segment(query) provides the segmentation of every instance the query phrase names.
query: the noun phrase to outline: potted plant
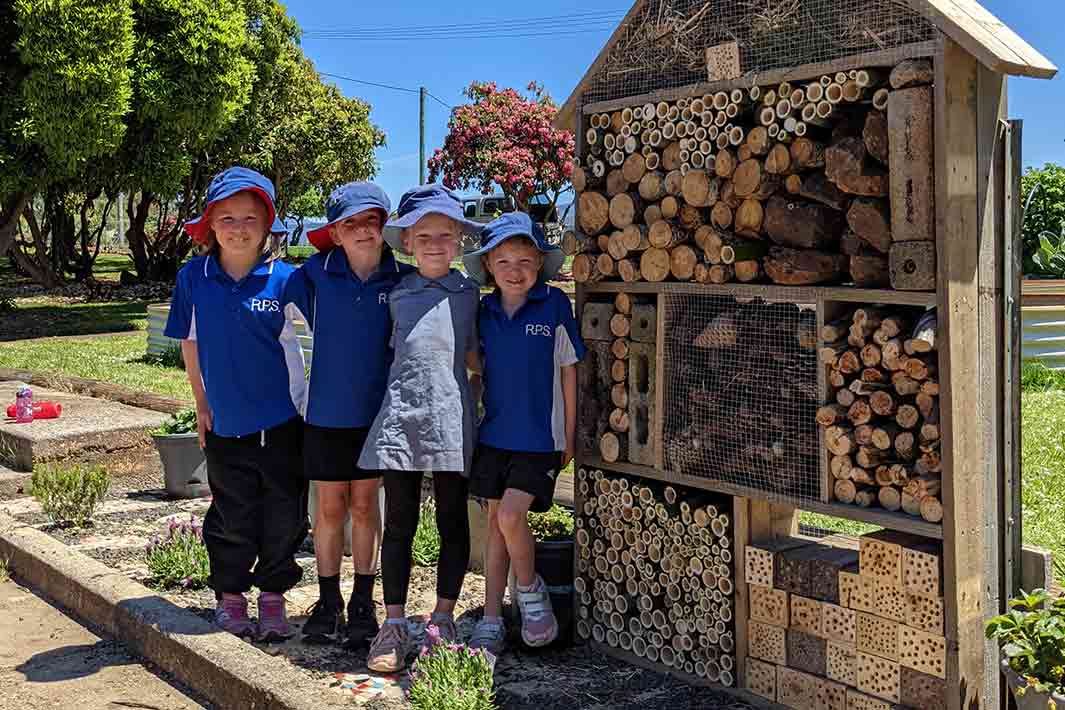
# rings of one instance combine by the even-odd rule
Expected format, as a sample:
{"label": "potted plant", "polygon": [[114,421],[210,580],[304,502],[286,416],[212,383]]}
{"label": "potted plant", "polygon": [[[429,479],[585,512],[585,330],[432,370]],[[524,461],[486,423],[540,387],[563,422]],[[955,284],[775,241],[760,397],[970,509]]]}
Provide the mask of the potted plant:
{"label": "potted plant", "polygon": [[206,471],[205,456],[199,446],[195,410],[190,408],[175,413],[158,428],[151,432],[163,466],[165,490],[173,496],[179,498],[189,498],[202,497],[210,494]]}
{"label": "potted plant", "polygon": [[1009,600],[1009,612],[991,619],[986,626],[987,638],[998,640],[1003,656],[1001,664],[1014,696],[1019,710],[1065,710],[1065,598],[1052,599],[1045,590],[1040,589]]}
{"label": "potted plant", "polygon": [[[536,543],[535,552],[535,570],[544,580],[550,593],[553,609],[559,624],[559,636],[554,645],[567,646],[572,643],[574,622],[573,615],[574,604],[573,591],[574,567],[574,518],[572,512],[555,504],[546,513],[528,513],[529,525]],[[517,599],[516,579],[512,573],[509,580],[511,599]]]}

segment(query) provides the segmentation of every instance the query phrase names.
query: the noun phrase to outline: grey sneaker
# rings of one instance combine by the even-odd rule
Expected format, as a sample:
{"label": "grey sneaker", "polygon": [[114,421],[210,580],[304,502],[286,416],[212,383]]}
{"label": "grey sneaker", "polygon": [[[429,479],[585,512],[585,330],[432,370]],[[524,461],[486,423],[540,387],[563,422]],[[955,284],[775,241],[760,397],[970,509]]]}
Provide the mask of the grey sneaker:
{"label": "grey sneaker", "polygon": [[537,575],[531,590],[523,591],[519,586],[517,594],[517,601],[521,616],[521,631],[522,639],[529,647],[541,647],[550,644],[557,638],[559,631],[557,620],[554,614],[550,597],[546,585],[541,577]]}
{"label": "grey sneaker", "polygon": [[477,623],[467,646],[475,650],[483,650],[496,657],[502,654],[506,646],[506,631],[502,621],[488,621],[483,619]]}
{"label": "grey sneaker", "polygon": [[405,668],[409,639],[409,635],[406,620],[398,624],[385,622],[371,644],[367,660],[367,667],[372,671],[380,673],[395,673]]}
{"label": "grey sneaker", "polygon": [[247,615],[247,601],[243,594],[223,593],[217,604],[214,616],[215,623],[225,631],[240,637],[254,637],[257,633],[256,625]]}

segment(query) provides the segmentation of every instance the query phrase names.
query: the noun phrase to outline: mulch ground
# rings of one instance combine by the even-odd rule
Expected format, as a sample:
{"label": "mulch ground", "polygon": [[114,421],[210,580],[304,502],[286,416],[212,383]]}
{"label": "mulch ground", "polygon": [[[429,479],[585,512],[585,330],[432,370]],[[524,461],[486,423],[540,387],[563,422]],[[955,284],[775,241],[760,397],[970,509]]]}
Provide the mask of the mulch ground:
{"label": "mulch ground", "polygon": [[[497,662],[495,672],[497,707],[509,710],[614,710],[661,707],[677,710],[750,708],[728,695],[706,688],[689,686],[671,676],[634,667],[581,645],[530,651],[513,638],[508,651]],[[172,516],[204,515],[208,500],[177,501],[169,499],[161,488],[162,470],[153,449],[146,446],[103,461],[114,477],[111,490],[93,524],[81,529],[55,527],[28,499],[0,501],[0,509],[7,505],[20,520],[39,527],[61,541],[147,585],[151,586],[144,560],[144,544],[153,533],[160,532]],[[406,677],[375,677],[365,671],[365,651],[349,652],[338,647],[305,645],[297,639],[281,645],[258,646],[268,654],[281,656],[321,684],[322,692],[348,695],[353,703],[377,710],[396,710],[407,706],[403,699]],[[303,579],[288,595],[290,616],[297,625],[317,598],[316,571],[311,539],[296,558],[304,571]],[[472,572],[467,575],[457,608],[459,633],[467,636],[483,612],[484,577]],[[435,600],[435,569],[419,567],[412,574],[408,610],[414,617],[427,616]],[[205,590],[156,590],[165,598],[210,620],[214,604],[213,591]],[[342,568],[342,588],[349,595],[354,573],[348,558]],[[384,618],[379,579],[375,591],[379,617]]]}

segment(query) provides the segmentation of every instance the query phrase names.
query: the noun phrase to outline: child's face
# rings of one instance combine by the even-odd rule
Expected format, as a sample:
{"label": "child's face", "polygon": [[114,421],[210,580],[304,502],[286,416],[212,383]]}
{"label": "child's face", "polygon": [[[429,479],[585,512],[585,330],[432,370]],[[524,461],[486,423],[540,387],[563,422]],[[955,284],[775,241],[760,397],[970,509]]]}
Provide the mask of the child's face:
{"label": "child's face", "polygon": [[330,234],[334,243],[349,251],[380,253],[383,245],[382,231],[383,225],[382,217],[378,210],[372,209],[351,216],[333,225],[330,230]]}
{"label": "child's face", "polygon": [[461,235],[458,225],[455,221],[444,215],[430,214],[422,218],[413,226],[404,231],[404,247],[413,254],[420,270],[436,274],[446,274],[452,262],[458,255]]}
{"label": "child's face", "polygon": [[486,267],[493,277],[502,294],[506,297],[524,297],[537,282],[539,272],[543,262],[543,254],[526,239],[508,239],[486,255]]}
{"label": "child's face", "polygon": [[215,203],[210,207],[210,223],[219,247],[224,251],[234,255],[248,255],[261,253],[266,239],[268,212],[261,199],[252,193],[245,191]]}

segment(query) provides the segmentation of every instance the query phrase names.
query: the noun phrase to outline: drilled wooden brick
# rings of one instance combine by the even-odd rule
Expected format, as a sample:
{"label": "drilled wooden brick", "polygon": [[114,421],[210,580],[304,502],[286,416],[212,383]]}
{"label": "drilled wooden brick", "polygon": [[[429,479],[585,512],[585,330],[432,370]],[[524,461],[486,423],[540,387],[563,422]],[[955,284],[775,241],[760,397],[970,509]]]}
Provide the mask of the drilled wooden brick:
{"label": "drilled wooden brick", "polygon": [[943,710],[947,707],[946,698],[946,680],[905,667],[900,667],[900,703],[905,706],[927,710]]}
{"label": "drilled wooden brick", "polygon": [[903,581],[905,589],[911,593],[934,598],[942,596],[942,556],[940,552],[940,546],[934,543],[916,543],[912,546],[903,548]]}
{"label": "drilled wooden brick", "polygon": [[846,572],[841,572],[839,576],[840,594],[840,605],[855,610],[876,613],[876,579],[863,577],[858,574]]}
{"label": "drilled wooden brick", "polygon": [[774,557],[774,587],[791,593],[811,597],[813,561],[823,546],[816,544],[809,544],[804,546],[782,551]]}
{"label": "drilled wooden brick", "polygon": [[900,622],[905,621],[908,609],[908,599],[907,594],[901,585],[896,584],[882,580],[876,580],[875,587],[874,613],[884,618]]}
{"label": "drilled wooden brick", "polygon": [[807,540],[787,537],[752,544],[745,547],[745,565],[746,581],[751,584],[755,584],[767,587],[780,588],[775,582],[774,575],[775,560],[781,553],[794,548],[812,544]]}
{"label": "drilled wooden brick", "polygon": [[789,596],[787,592],[752,584],[749,587],[749,598],[750,618],[762,622],[784,627],[789,626]]}
{"label": "drilled wooden brick", "polygon": [[863,612],[858,612],[856,624],[856,642],[858,650],[898,662],[899,658],[900,636],[900,624]]}
{"label": "drilled wooden brick", "polygon": [[900,683],[900,667],[898,663],[881,657],[863,652],[859,650],[857,656],[856,687],[863,692],[894,703],[899,703]]}
{"label": "drilled wooden brick", "polygon": [[755,658],[749,656],[746,661],[746,689],[756,695],[772,702],[776,702],[776,666],[770,663],[766,663]]}
{"label": "drilled wooden brick", "polygon": [[787,657],[789,666],[815,675],[822,676],[826,675],[826,666],[827,640],[799,631],[793,628],[787,631]]}
{"label": "drilled wooden brick", "polygon": [[829,640],[852,645],[856,644],[856,620],[857,612],[834,604],[822,603],[822,629],[824,637]]}
{"label": "drilled wooden brick", "polygon": [[786,648],[786,629],[761,622],[751,621],[748,625],[748,654],[763,661],[779,665],[785,665],[787,661]]}
{"label": "drilled wooden brick", "polygon": [[898,537],[891,531],[882,530],[864,535],[859,538],[860,546],[860,572],[861,576],[887,581],[901,585],[903,580],[902,569],[902,547],[898,541]]}
{"label": "drilled wooden brick", "polygon": [[946,642],[943,636],[932,634],[905,626],[901,626],[900,630],[899,645],[899,660],[900,664],[917,671],[941,678],[946,678]]}
{"label": "drilled wooden brick", "polygon": [[840,604],[839,577],[841,572],[857,572],[859,565],[859,555],[858,550],[833,547],[822,545],[813,554],[810,564],[810,579],[808,588],[803,595],[834,604]]}
{"label": "drilled wooden brick", "polygon": [[904,624],[932,634],[944,635],[944,603],[943,598],[934,598],[921,596],[914,594],[907,594],[908,607]]}
{"label": "drilled wooden brick", "polygon": [[815,678],[815,702],[813,706],[814,710],[846,710],[847,706],[847,689],[845,685],[821,678]]}
{"label": "drilled wooden brick", "polygon": [[793,595],[790,598],[790,605],[791,627],[818,637],[823,636],[822,625],[822,615],[821,602],[801,596]]}
{"label": "drilled wooden brick", "polygon": [[862,693],[856,690],[847,689],[847,710],[895,710],[895,706],[890,702],[871,696]]}
{"label": "drilled wooden brick", "polygon": [[856,649],[854,645],[842,644],[829,641],[827,645],[826,654],[826,674],[828,678],[848,686],[856,686]]}
{"label": "drilled wooden brick", "polygon": [[816,678],[802,672],[782,666],[777,669],[777,699],[779,703],[798,710],[802,710],[812,707],[815,700]]}

